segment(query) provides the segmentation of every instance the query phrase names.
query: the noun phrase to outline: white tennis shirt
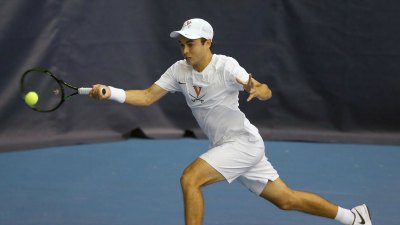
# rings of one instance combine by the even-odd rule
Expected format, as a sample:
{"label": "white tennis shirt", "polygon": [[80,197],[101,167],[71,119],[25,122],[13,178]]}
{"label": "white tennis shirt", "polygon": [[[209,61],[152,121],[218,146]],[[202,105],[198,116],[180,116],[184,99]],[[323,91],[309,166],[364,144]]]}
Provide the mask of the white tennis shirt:
{"label": "white tennis shirt", "polygon": [[250,142],[261,139],[258,129],[253,125],[249,121],[240,110],[238,99],[239,91],[243,89],[242,85],[236,82],[236,78],[244,81],[248,81],[250,75],[239,64],[234,58],[222,55],[213,54],[211,62],[207,66],[202,72],[198,72],[184,60],[178,61],[169,68],[166,71],[155,84],[170,92],[182,92],[186,99],[187,105],[191,108],[192,112],[200,127],[207,136],[211,146],[217,146],[227,141],[231,141],[240,136],[248,135]]}

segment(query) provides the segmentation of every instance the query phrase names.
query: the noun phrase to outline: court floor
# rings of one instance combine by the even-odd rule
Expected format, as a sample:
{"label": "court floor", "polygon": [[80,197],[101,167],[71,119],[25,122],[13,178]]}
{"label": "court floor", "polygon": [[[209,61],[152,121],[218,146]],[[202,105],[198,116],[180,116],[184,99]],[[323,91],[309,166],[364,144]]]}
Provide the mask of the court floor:
{"label": "court floor", "polygon": [[[183,207],[179,181],[181,173],[186,166],[208,148],[207,141],[191,139],[155,140],[130,139],[125,141],[97,144],[69,146],[0,153],[0,225],[123,225],[127,224],[148,225],[183,225]],[[400,220],[398,202],[400,202],[400,146],[307,143],[266,141],[267,156],[279,173],[282,178],[291,188],[314,192],[344,207],[350,208],[358,204],[367,203],[370,208],[374,225],[398,225]],[[204,225],[301,225],[340,224],[335,221],[309,216],[301,213],[281,211],[268,202],[256,196],[236,182],[230,184],[222,182],[204,188],[205,208]]]}

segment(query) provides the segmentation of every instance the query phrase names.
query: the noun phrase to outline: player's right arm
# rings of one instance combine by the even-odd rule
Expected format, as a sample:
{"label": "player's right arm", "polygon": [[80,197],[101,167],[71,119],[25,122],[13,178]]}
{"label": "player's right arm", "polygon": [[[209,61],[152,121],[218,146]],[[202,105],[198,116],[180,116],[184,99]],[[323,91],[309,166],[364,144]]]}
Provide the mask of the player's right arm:
{"label": "player's right arm", "polygon": [[[126,90],[125,93],[126,97],[124,103],[136,106],[149,106],[160,99],[169,92],[156,84],[152,84],[149,88],[142,90]],[[99,84],[93,85],[92,90],[89,95],[97,99],[107,99],[111,96],[111,92],[109,87],[104,85]],[[104,95],[102,94],[101,93],[104,88],[106,91]]]}
{"label": "player's right arm", "polygon": [[149,106],[160,99],[169,92],[165,90],[156,84],[153,84],[148,88],[144,90],[131,90],[125,91],[126,95],[126,99],[124,103],[137,106]]}

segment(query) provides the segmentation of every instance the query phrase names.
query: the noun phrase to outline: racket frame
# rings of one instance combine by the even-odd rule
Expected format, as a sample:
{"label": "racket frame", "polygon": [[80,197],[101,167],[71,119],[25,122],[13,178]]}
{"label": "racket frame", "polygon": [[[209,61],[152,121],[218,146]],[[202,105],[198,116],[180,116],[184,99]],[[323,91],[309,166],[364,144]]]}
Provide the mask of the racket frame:
{"label": "racket frame", "polygon": [[[36,67],[38,68],[33,68],[26,71],[24,73],[20,81],[20,86],[22,97],[23,98],[25,97],[27,90],[24,89],[24,85],[23,83],[25,76],[31,72],[39,72],[44,73],[48,75],[54,79],[58,84],[61,93],[61,99],[60,101],[54,108],[46,110],[42,110],[34,107],[30,107],[31,109],[36,111],[39,112],[50,112],[54,111],[60,107],[63,103],[71,97],[75,95],[79,94],[78,91],[79,88],[71,85],[67,83],[61,79],[57,78],[51,71],[45,68]],[[74,90],[76,91],[66,96],[64,86],[68,87]]]}

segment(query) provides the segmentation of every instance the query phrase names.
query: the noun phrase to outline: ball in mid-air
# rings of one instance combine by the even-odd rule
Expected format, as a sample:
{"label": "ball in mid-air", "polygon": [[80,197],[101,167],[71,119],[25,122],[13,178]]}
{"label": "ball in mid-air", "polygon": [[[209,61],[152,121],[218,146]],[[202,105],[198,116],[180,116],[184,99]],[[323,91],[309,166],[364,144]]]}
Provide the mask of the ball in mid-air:
{"label": "ball in mid-air", "polygon": [[26,104],[32,107],[38,102],[39,98],[37,93],[33,91],[31,91],[27,93],[24,98]]}

